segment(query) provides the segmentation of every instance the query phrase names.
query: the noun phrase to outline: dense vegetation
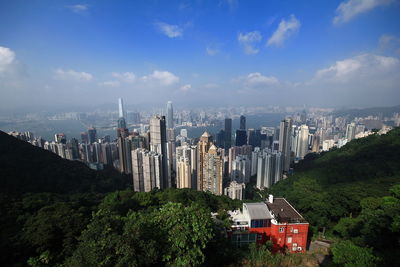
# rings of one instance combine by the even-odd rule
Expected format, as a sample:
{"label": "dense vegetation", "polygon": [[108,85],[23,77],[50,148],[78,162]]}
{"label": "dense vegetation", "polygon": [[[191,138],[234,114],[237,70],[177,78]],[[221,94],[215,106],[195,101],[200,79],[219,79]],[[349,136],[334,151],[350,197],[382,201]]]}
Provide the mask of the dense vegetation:
{"label": "dense vegetation", "polygon": [[354,140],[340,149],[334,149],[326,153],[308,155],[305,160],[295,166],[296,173],[290,177],[276,184],[269,192],[277,196],[284,196],[298,209],[309,222],[314,233],[326,230],[326,234],[331,237],[338,237],[349,241],[338,246],[333,252],[344,251],[343,247],[369,247],[377,258],[376,262],[389,265],[395,263],[393,256],[400,252],[399,240],[400,239],[400,128],[396,128],[385,135],[374,135],[361,139]]}
{"label": "dense vegetation", "polygon": [[[144,266],[155,265],[192,266],[197,265],[218,266],[316,266],[316,258],[312,255],[273,255],[270,250],[270,244],[260,247],[251,246],[247,249],[237,249],[231,246],[221,229],[229,224],[226,211],[242,206],[240,201],[188,189],[176,189],[156,190],[146,193],[136,193],[131,190],[130,178],[111,170],[100,172],[92,171],[83,164],[64,160],[53,154],[4,134],[0,132],[0,238],[0,265],[5,266]],[[353,141],[342,148],[318,155],[310,155],[296,167],[296,174],[277,184],[268,192],[247,192],[255,198],[272,192],[276,196],[285,196],[309,221],[314,235],[326,228],[326,235],[337,241],[332,249],[333,263],[342,266],[355,266],[396,265],[395,257],[399,251],[400,213],[400,185],[400,137],[400,128],[382,136],[373,136]],[[210,212],[218,212],[218,221],[211,219]]]}

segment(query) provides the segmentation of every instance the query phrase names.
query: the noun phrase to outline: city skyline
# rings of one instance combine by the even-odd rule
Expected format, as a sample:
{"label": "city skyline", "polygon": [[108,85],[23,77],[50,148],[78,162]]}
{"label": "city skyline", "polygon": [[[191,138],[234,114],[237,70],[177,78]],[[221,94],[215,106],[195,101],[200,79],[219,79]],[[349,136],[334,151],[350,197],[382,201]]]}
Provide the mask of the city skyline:
{"label": "city skyline", "polygon": [[346,1],[282,2],[207,1],[189,2],[182,1],[164,2],[94,2],[45,1],[33,2],[4,1],[0,5],[0,77],[1,96],[0,105],[4,108],[47,105],[51,107],[108,103],[117,96],[124,98],[127,105],[163,104],[170,100],[177,105],[216,105],[221,102],[232,105],[323,105],[332,107],[345,106],[383,106],[396,105],[400,97],[399,80],[400,63],[399,56],[400,40],[399,13],[400,7],[397,1]]}

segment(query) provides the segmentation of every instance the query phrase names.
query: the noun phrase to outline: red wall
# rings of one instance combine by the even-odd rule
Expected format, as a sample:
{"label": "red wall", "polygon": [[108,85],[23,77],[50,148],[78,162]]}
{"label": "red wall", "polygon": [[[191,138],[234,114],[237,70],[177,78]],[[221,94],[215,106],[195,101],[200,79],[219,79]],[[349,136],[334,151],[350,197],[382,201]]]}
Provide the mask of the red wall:
{"label": "red wall", "polygon": [[[261,237],[256,239],[258,244],[264,244],[268,240],[272,240],[273,244],[273,251],[283,251],[287,249],[292,253],[304,253],[306,249],[308,233],[309,224],[295,224],[279,225],[271,224],[271,227],[259,228],[249,228],[250,233],[258,233]],[[294,242],[298,245],[296,246],[301,247],[301,251],[295,250],[297,251],[292,250]],[[280,234],[279,230],[280,227],[284,227],[284,231]],[[288,243],[288,238],[291,237],[293,242]],[[294,233],[296,228],[299,233]]]}

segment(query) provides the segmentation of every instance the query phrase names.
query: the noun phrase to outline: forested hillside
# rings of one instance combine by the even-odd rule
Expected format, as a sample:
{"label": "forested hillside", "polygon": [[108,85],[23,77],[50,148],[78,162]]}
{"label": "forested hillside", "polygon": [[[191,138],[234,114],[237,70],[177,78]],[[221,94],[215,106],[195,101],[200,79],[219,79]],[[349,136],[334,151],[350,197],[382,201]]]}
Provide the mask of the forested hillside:
{"label": "forested hillside", "polygon": [[314,234],[325,229],[328,235],[352,241],[355,245],[372,248],[375,255],[381,258],[381,263],[392,264],[394,259],[392,256],[399,252],[400,228],[400,202],[399,198],[400,182],[400,128],[396,128],[385,135],[374,135],[352,141],[340,149],[335,149],[319,155],[311,154],[304,160],[295,166],[295,174],[273,186],[269,192],[277,196],[284,196],[299,210],[310,223]]}

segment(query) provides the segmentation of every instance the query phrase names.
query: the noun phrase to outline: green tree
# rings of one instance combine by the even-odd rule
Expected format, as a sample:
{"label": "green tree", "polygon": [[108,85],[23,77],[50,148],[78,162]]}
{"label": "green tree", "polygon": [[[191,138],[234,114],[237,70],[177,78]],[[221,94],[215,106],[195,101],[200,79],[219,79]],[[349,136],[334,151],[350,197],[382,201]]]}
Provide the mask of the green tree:
{"label": "green tree", "polygon": [[377,266],[378,258],[373,255],[371,248],[365,248],[354,245],[351,241],[345,240],[347,241],[341,241],[337,243],[332,247],[333,261],[336,264],[346,267],[370,267]]}

